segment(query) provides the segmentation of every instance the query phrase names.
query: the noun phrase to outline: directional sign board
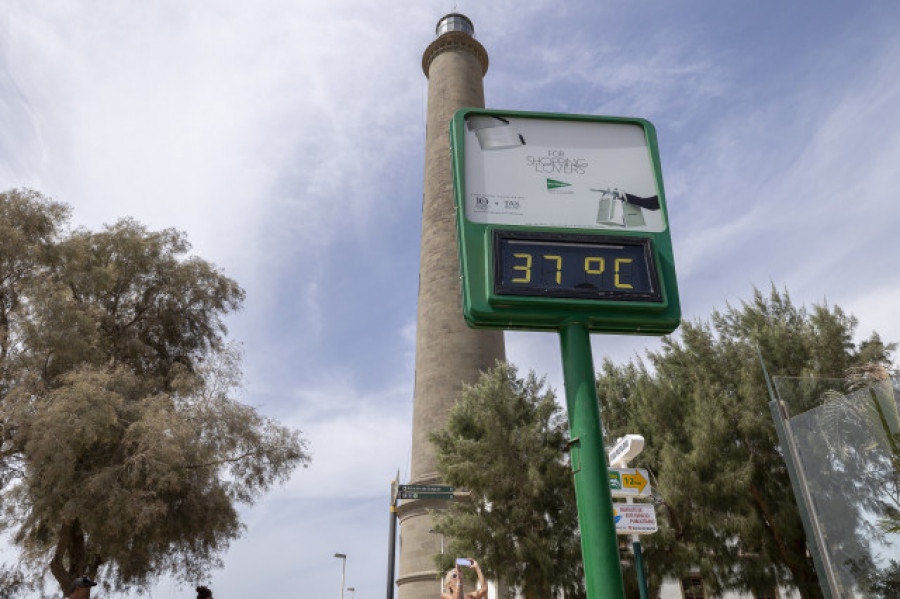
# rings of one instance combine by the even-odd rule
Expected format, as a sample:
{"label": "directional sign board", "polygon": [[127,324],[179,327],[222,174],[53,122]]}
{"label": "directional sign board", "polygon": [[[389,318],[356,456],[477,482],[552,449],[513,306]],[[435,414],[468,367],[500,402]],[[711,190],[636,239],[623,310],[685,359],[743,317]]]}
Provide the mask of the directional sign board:
{"label": "directional sign board", "polygon": [[399,495],[399,499],[423,499],[446,500],[451,500],[455,497],[453,493],[431,493],[409,492],[401,491]]}
{"label": "directional sign board", "polygon": [[609,452],[608,456],[610,466],[614,467],[619,466],[626,466],[629,461],[640,454],[644,446],[644,438],[640,435],[629,434],[621,438]]}
{"label": "directional sign board", "polygon": [[649,476],[647,470],[642,469],[620,468],[611,468],[609,471],[609,484],[612,497],[647,497],[651,495],[651,487],[649,481]]}
{"label": "directional sign board", "polygon": [[617,534],[648,534],[657,532],[658,528],[656,519],[654,505],[646,503],[613,503],[613,515]]}
{"label": "directional sign board", "polygon": [[399,485],[399,499],[431,499],[450,500],[454,499],[454,494],[455,488],[451,486],[435,485]]}
{"label": "directional sign board", "polygon": [[679,326],[680,310],[666,205],[654,126],[645,119],[519,112],[464,108],[456,113],[450,126],[464,316],[472,328],[554,330],[575,319],[597,332],[655,334],[667,334]]}

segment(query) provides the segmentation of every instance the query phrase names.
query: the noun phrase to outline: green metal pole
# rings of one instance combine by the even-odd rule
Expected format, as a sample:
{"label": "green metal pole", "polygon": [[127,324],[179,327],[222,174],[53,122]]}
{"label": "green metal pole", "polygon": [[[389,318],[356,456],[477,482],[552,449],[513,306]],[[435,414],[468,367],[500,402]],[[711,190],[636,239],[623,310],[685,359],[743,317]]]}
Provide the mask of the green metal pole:
{"label": "green metal pole", "polygon": [[571,443],[571,458],[574,477],[587,595],[588,599],[624,599],[624,589],[610,493],[589,332],[583,323],[569,323],[560,329],[561,349]]}
{"label": "green metal pole", "polygon": [[633,540],[633,548],[635,559],[635,565],[637,572],[637,576],[639,588],[640,599],[648,599],[648,593],[645,575],[642,552],[642,547],[639,540]]}

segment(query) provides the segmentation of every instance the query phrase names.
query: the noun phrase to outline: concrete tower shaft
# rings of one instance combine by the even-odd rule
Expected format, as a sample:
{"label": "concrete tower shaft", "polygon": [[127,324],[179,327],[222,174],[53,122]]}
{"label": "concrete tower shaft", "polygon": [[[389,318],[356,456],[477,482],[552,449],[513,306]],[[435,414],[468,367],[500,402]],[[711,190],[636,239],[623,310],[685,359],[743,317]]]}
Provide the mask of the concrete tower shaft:
{"label": "concrete tower shaft", "polygon": [[468,328],[462,315],[458,256],[449,139],[449,123],[454,113],[462,107],[484,107],[483,77],[488,65],[487,53],[478,41],[463,31],[448,31],[436,39],[423,54],[423,69],[429,81],[418,308],[411,477],[414,482],[436,481],[434,450],[427,437],[430,432],[443,428],[448,411],[460,396],[463,383],[474,382],[480,372],[504,357],[503,335],[501,331],[479,331]]}
{"label": "concrete tower shaft", "polygon": [[[428,81],[428,100],[415,370],[411,471],[411,484],[432,484],[440,482],[436,473],[434,448],[428,439],[429,433],[444,428],[449,410],[460,397],[463,383],[475,383],[480,372],[493,366],[496,361],[506,359],[502,331],[473,330],[468,327],[462,314],[449,136],[449,124],[454,113],[463,107],[484,107],[483,77],[488,67],[488,53],[474,37],[471,20],[455,12],[441,18],[436,29],[437,37],[425,51],[421,64]],[[441,538],[430,532],[432,525],[426,510],[442,506],[442,501],[404,501],[397,513],[402,527],[398,583],[399,599],[434,599],[440,583],[431,557],[440,550]]]}

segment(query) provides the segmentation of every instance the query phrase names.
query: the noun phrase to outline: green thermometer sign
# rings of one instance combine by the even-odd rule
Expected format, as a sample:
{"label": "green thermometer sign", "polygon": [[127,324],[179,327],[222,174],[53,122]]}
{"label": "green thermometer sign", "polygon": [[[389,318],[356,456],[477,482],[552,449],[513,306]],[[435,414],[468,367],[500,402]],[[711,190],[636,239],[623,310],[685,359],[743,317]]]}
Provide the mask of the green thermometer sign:
{"label": "green thermometer sign", "polygon": [[678,327],[680,309],[655,130],[651,124],[643,119],[464,109],[455,114],[450,128],[465,318],[472,327],[552,331],[569,322],[582,322],[593,332],[666,334]]}

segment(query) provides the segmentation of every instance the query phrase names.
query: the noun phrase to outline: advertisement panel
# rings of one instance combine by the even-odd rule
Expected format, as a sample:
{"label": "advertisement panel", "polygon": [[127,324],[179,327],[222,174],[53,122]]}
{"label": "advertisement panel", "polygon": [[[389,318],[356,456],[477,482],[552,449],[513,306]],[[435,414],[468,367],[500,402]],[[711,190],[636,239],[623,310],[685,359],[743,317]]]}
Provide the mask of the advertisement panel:
{"label": "advertisement panel", "polygon": [[664,334],[676,329],[681,318],[655,128],[644,119],[465,109],[453,116],[451,136],[464,316],[472,327],[539,330],[556,329],[565,322],[582,321],[594,332]]}

